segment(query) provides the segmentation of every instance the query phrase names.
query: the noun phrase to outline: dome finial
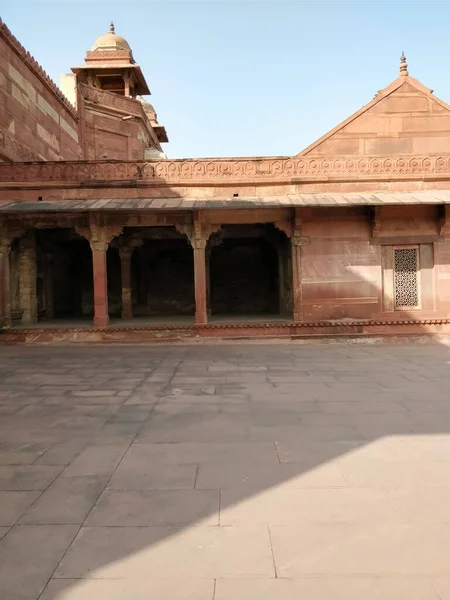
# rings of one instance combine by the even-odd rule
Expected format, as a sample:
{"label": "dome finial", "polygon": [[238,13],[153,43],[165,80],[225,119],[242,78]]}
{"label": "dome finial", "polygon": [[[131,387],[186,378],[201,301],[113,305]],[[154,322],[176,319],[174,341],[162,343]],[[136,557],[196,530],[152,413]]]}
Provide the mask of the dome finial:
{"label": "dome finial", "polygon": [[110,25],[109,32],[114,34],[115,33],[115,29],[113,21],[111,21]]}
{"label": "dome finial", "polygon": [[404,52],[402,52],[402,55],[400,61],[400,76],[407,76],[409,75],[407,66],[406,58],[404,54]]}

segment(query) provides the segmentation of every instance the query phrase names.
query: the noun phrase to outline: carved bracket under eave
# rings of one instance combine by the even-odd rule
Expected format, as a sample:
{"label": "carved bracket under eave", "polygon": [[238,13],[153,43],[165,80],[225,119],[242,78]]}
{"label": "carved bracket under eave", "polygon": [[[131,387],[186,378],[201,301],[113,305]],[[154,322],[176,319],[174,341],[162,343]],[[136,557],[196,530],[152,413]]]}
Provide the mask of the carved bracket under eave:
{"label": "carved bracket under eave", "polygon": [[193,249],[206,248],[210,236],[220,230],[221,225],[217,224],[204,224],[196,221],[192,224],[176,224],[175,226],[177,231],[187,237]]}
{"label": "carved bracket under eave", "polygon": [[123,229],[123,225],[106,225],[100,217],[100,216],[94,213],[90,215],[89,227],[81,227],[75,226],[75,232],[88,240],[93,250],[106,252],[111,241],[122,233]]}
{"label": "carved bracket under eave", "polygon": [[441,218],[439,222],[439,236],[450,236],[450,205],[446,204],[443,207],[443,213]]}
{"label": "carved bracket under eave", "polygon": [[276,229],[283,232],[289,238],[291,238],[293,234],[294,230],[294,226],[292,222],[287,220],[283,220],[285,221],[280,221],[274,222],[274,225]]}

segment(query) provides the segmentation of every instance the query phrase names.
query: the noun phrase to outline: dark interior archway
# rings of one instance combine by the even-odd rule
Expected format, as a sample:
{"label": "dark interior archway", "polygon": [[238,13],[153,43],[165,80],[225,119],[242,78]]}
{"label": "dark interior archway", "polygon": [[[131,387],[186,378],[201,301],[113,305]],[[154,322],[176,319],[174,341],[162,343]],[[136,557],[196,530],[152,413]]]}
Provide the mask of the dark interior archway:
{"label": "dark interior archway", "polygon": [[161,316],[194,315],[195,309],[193,253],[187,238],[170,228],[155,228],[142,231],[143,239],[142,245],[134,250],[131,263],[133,315]]}
{"label": "dark interior archway", "polygon": [[222,228],[222,238],[220,244],[215,244],[209,249],[210,307],[212,316],[229,315],[279,315],[283,310],[280,288],[280,254],[278,244],[270,226],[227,226]]}
{"label": "dark interior archway", "polygon": [[39,320],[64,319],[77,319],[93,317],[93,310],[92,254],[88,241],[77,235],[71,228],[51,228],[37,231],[37,290],[38,316]]}

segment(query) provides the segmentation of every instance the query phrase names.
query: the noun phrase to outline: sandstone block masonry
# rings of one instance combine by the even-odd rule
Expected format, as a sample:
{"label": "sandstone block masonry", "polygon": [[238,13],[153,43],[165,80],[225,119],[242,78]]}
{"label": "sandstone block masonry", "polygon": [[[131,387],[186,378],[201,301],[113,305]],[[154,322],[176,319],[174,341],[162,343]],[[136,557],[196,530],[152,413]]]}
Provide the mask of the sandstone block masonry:
{"label": "sandstone block masonry", "polygon": [[10,33],[4,24],[0,22],[0,104],[3,108],[0,112],[0,160],[7,161],[76,160],[81,158],[81,151],[79,135],[79,121],[74,109],[43,70]]}

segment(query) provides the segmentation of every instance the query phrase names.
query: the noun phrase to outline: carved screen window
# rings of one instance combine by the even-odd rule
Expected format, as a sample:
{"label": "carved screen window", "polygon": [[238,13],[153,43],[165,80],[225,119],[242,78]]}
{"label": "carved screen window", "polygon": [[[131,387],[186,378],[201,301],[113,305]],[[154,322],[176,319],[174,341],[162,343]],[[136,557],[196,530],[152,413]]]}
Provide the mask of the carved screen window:
{"label": "carved screen window", "polygon": [[419,248],[416,246],[406,246],[404,247],[394,247],[394,305],[396,310],[409,309],[420,309],[420,279],[419,256]]}

